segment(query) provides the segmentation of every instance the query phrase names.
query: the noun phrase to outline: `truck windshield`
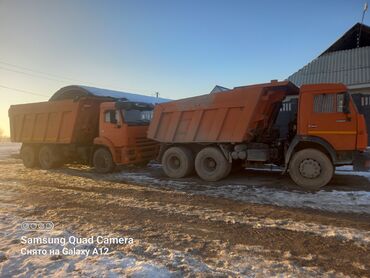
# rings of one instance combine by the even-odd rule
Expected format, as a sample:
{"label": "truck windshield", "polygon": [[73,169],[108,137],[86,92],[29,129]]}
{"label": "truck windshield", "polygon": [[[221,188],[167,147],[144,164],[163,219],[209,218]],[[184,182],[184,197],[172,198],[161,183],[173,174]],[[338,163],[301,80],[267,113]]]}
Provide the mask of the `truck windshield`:
{"label": "truck windshield", "polygon": [[122,109],[122,114],[125,122],[130,125],[139,124],[149,124],[152,118],[153,112],[153,110],[134,110],[136,109],[126,110]]}

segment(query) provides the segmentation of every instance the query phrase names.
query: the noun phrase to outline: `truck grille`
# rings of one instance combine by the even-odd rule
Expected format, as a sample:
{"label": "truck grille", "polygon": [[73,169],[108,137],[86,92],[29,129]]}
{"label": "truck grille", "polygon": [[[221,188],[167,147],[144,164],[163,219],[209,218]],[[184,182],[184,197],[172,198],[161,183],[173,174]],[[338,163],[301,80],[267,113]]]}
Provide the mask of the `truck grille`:
{"label": "truck grille", "polygon": [[159,144],[156,142],[152,140],[148,139],[144,137],[137,137],[136,139],[135,137],[136,150],[134,155],[130,156],[130,160],[136,159],[134,157],[137,159],[144,160],[150,160],[155,158],[157,154],[159,148]]}

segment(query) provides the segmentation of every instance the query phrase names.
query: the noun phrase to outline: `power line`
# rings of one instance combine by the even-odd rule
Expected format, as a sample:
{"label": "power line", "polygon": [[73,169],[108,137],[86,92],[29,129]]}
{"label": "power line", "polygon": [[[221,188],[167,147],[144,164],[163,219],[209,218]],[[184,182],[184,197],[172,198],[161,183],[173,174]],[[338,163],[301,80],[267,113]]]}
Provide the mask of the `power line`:
{"label": "power line", "polygon": [[[68,81],[69,82],[71,81],[94,86],[106,88],[110,88],[114,87],[114,86],[95,83],[67,77],[65,77],[58,75],[48,73],[21,66],[16,65],[11,63],[0,61],[0,63],[9,66],[19,69],[17,70],[8,68],[0,66],[0,68],[13,72],[37,77],[60,82],[64,82]],[[28,71],[30,72],[25,72],[24,70]],[[117,89],[118,92],[121,89]],[[45,76],[40,76],[43,75]]]}
{"label": "power line", "polygon": [[40,71],[25,67],[1,61],[0,62],[0,63],[5,65],[13,67],[24,70],[37,73],[40,74],[48,76],[50,76],[63,79],[65,80],[81,82],[83,81],[67,77],[63,77],[59,75],[52,74],[41,71]]}
{"label": "power line", "polygon": [[33,92],[29,91],[16,88],[8,87],[9,86],[0,85],[1,88],[3,88],[11,90],[20,92],[32,95],[38,96],[49,97],[46,95],[40,94]]}
{"label": "power line", "polygon": [[42,76],[38,76],[33,74],[21,71],[7,68],[0,66],[0,70],[1,69],[17,73],[24,74],[29,76],[42,78],[54,81],[65,82],[65,81],[60,80],[53,78],[46,77]]}
{"label": "power line", "polygon": [[[61,82],[72,81],[82,84],[90,85],[105,88],[110,88],[114,87],[114,86],[95,83],[93,82],[89,82],[81,80],[68,77],[64,77],[60,75],[52,74],[41,71],[36,70],[26,67],[21,66],[6,62],[0,60],[0,64],[6,65],[12,67],[16,68],[19,70],[13,69],[12,69],[0,66],[0,70],[1,69],[21,74],[27,75],[33,77],[43,78],[48,80]],[[113,89],[119,91],[121,90],[119,89]],[[25,71],[29,71],[30,72],[25,72]],[[136,93],[136,90],[132,90],[135,91]]]}

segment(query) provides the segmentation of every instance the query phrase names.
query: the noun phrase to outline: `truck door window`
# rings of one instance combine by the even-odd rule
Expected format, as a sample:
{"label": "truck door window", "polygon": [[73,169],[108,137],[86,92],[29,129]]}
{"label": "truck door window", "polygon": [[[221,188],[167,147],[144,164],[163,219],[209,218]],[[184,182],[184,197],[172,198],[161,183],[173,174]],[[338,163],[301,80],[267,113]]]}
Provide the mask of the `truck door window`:
{"label": "truck door window", "polygon": [[118,123],[118,114],[117,112],[119,111],[113,110],[110,110],[106,111],[104,116],[106,124],[107,123],[114,123],[114,124]]}
{"label": "truck door window", "polygon": [[337,94],[337,106],[336,104],[337,108],[336,111],[339,112],[343,113],[344,112],[345,98],[345,93],[339,93],[341,94]]}
{"label": "truck door window", "polygon": [[334,94],[322,94],[318,95],[315,95],[314,98],[314,112],[317,113],[330,113],[335,112],[334,106],[335,96]]}

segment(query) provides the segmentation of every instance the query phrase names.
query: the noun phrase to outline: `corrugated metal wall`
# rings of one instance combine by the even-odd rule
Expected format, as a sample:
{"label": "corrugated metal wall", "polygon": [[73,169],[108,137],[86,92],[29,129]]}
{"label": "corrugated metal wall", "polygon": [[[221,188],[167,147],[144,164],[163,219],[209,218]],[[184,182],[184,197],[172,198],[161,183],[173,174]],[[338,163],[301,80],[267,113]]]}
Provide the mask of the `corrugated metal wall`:
{"label": "corrugated metal wall", "polygon": [[370,83],[370,46],[360,48],[345,50],[329,53],[317,58],[289,77],[287,78],[299,87],[303,84],[324,83],[333,83],[340,82],[349,85],[366,83]]}

